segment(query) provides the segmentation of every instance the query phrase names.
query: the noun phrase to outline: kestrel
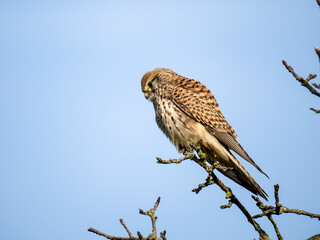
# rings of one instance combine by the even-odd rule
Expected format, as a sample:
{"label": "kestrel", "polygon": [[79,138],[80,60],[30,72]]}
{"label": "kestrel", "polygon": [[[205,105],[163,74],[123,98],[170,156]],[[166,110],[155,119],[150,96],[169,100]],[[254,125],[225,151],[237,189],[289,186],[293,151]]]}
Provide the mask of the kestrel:
{"label": "kestrel", "polygon": [[220,110],[217,102],[210,90],[198,81],[184,77],[169,69],[163,68],[157,68],[146,73],[141,80],[141,87],[146,98],[150,100],[153,104],[156,116],[156,121],[159,127],[176,147],[179,152],[196,151],[200,149],[206,155],[207,161],[211,164],[217,161],[223,166],[229,167],[229,171],[220,171],[226,176],[255,194],[261,196],[267,200],[267,195],[264,191],[230,151],[232,150],[256,167],[259,171],[268,177],[249,156],[239,143],[235,132],[223,115]]}

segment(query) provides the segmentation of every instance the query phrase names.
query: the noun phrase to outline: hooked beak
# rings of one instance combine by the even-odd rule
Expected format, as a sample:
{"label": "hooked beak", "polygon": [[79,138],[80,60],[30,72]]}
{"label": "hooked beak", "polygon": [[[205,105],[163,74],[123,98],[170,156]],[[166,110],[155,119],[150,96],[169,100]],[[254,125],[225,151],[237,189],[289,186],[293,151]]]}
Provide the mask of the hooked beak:
{"label": "hooked beak", "polygon": [[146,99],[149,99],[149,89],[147,88],[148,89],[143,89],[143,92]]}

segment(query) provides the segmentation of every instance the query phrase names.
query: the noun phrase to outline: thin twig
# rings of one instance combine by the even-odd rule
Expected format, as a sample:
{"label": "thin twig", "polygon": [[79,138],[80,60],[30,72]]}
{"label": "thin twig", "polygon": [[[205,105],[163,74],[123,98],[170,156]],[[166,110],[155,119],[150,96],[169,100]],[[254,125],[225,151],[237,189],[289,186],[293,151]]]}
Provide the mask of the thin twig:
{"label": "thin twig", "polygon": [[274,220],[272,216],[273,215],[269,215],[267,216],[269,220],[272,224],[275,230],[276,234],[278,238],[278,240],[283,240],[283,238],[280,233],[279,228],[278,230],[277,224]]}
{"label": "thin twig", "polygon": [[180,163],[185,160],[189,159],[189,155],[187,155],[183,157],[178,159],[174,159],[164,160],[158,157],[155,159],[157,159],[157,163],[163,164],[176,163],[176,164]]}
{"label": "thin twig", "polygon": [[154,206],[154,207],[147,211],[146,212],[141,209],[139,209],[139,213],[145,215],[149,216],[151,218],[152,226],[152,233],[156,236],[157,233],[156,228],[156,224],[157,216],[154,216],[155,212],[156,211],[158,206],[160,202],[160,197],[158,197],[158,198]]}
{"label": "thin twig", "polygon": [[163,240],[167,240],[166,235],[166,230],[162,231],[164,232],[160,232],[160,236]]}
{"label": "thin twig", "polygon": [[126,226],[123,220],[124,219],[120,219],[120,222],[123,226],[127,232],[130,238],[134,238],[134,237],[127,227]]}
{"label": "thin twig", "polygon": [[192,192],[195,192],[197,195],[202,189],[202,188],[206,187],[215,183],[214,182],[211,178],[212,178],[213,170],[212,172],[213,168],[210,172],[209,170],[208,177],[206,179],[205,183],[200,184],[199,183],[198,188],[193,189]]}
{"label": "thin twig", "polygon": [[309,83],[310,80],[318,76],[315,74],[309,74],[308,78],[305,79],[301,77],[297,74],[295,72],[292,67],[287,64],[285,60],[282,60],[283,65],[284,65],[289,72],[296,78],[296,80],[300,82],[302,86],[306,87],[311,93],[319,97],[320,97],[320,93],[312,87]]}
{"label": "thin twig", "polygon": [[303,210],[297,209],[292,209],[282,206],[279,211],[279,213],[278,213],[273,209],[268,210],[264,212],[253,216],[253,218],[258,218],[272,214],[275,215],[279,215],[283,213],[293,213],[299,215],[309,216],[311,218],[317,218],[320,222],[320,214],[316,214],[308,212]]}
{"label": "thin twig", "polygon": [[146,239],[144,238],[143,238],[142,234],[138,231],[137,230],[138,239],[141,240]]}
{"label": "thin twig", "polygon": [[[320,61],[320,50],[316,47],[315,46],[315,51],[319,59],[319,63]],[[319,5],[320,6],[319,2],[320,4],[320,0],[317,0]]]}
{"label": "thin twig", "polygon": [[228,204],[224,205],[221,205],[220,208],[223,209],[230,208],[232,206],[232,202],[233,201],[229,200]]}
{"label": "thin twig", "polygon": [[[279,202],[279,184],[275,184],[277,185],[274,185],[274,189],[275,203],[276,207],[275,208],[276,212],[279,212],[282,206]],[[270,206],[269,208],[270,210],[272,206]]]}
{"label": "thin twig", "polygon": [[108,239],[115,240],[137,240],[140,238],[131,238],[117,237],[110,235],[108,235],[93,228],[89,228],[88,231],[91,232],[92,232],[99,235],[104,237]]}
{"label": "thin twig", "polygon": [[310,110],[314,111],[316,113],[320,113],[320,110],[317,110],[313,108],[310,108]]}
{"label": "thin twig", "polygon": [[[267,210],[275,208],[272,206],[268,206],[263,204],[263,203],[259,198],[259,197],[252,195],[252,197],[256,202],[257,207],[263,211],[267,211]],[[283,240],[283,239],[278,228],[276,223],[272,217],[272,215],[265,215],[267,216],[269,220],[272,224],[274,228],[276,233],[279,240]],[[275,193],[275,198],[277,199],[276,195]],[[275,191],[276,193],[276,190]]]}
{"label": "thin twig", "polygon": [[320,89],[320,84],[312,83],[312,85],[318,89]]}

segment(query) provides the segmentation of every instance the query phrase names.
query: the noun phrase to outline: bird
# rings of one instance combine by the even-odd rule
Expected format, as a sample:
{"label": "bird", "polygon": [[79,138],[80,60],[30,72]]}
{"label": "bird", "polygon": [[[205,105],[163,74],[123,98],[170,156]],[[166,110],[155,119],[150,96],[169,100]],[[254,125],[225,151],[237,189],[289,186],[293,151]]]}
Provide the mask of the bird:
{"label": "bird", "polygon": [[156,122],[158,126],[174,145],[180,153],[192,152],[199,149],[205,154],[207,162],[214,164],[217,160],[220,165],[229,169],[224,171],[218,169],[221,173],[254,194],[259,195],[267,200],[268,195],[235,157],[231,150],[250,163],[265,176],[269,178],[251,158],[237,140],[237,135],[220,110],[218,103],[210,90],[204,85],[196,80],[184,77],[169,69],[165,68],[157,68],[144,74],[141,80],[141,89],[144,94],[145,98],[151,101],[155,110]]}

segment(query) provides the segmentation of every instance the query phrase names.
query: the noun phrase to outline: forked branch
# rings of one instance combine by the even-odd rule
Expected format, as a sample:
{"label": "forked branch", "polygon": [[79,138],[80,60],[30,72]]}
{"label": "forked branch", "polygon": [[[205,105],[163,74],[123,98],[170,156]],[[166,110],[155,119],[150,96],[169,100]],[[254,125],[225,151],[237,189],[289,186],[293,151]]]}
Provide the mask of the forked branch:
{"label": "forked branch", "polygon": [[278,184],[274,185],[275,206],[270,206],[264,205],[260,199],[256,196],[252,196],[252,197],[256,202],[257,207],[263,212],[260,214],[254,215],[253,218],[259,218],[265,216],[267,217],[273,226],[277,235],[278,239],[281,240],[283,239],[276,223],[274,220],[272,215],[280,215],[283,213],[293,213],[295,214],[308,216],[312,218],[318,218],[319,221],[320,219],[320,215],[304,211],[305,210],[295,209],[290,209],[286,207],[279,203],[279,186]]}
{"label": "forked branch", "polygon": [[309,81],[317,77],[317,75],[315,74],[308,74],[310,75],[306,78],[301,77],[296,73],[295,72],[293,68],[287,64],[285,60],[282,60],[283,65],[284,65],[289,72],[296,78],[296,80],[300,82],[302,86],[306,87],[311,93],[319,97],[320,97],[320,93],[314,88],[309,84]]}
{"label": "forked branch", "polygon": [[256,204],[263,213],[252,216],[250,214],[235,195],[232,192],[230,188],[226,187],[222,181],[214,174],[214,169],[218,169],[221,171],[227,171],[231,168],[222,167],[217,160],[212,166],[208,165],[203,155],[199,158],[192,152],[187,152],[183,158],[178,159],[174,159],[164,160],[160,158],[157,158],[157,162],[161,164],[165,164],[180,163],[185,160],[191,160],[195,162],[201,166],[208,174],[207,178],[206,178],[204,183],[199,184],[198,187],[192,190],[194,192],[197,194],[204,188],[213,184],[218,185],[226,194],[226,198],[229,199],[228,204],[220,206],[221,209],[230,208],[234,203],[246,217],[248,221],[255,229],[259,233],[260,239],[270,239],[268,235],[265,232],[255,220],[257,218],[265,216],[269,219],[275,230],[278,239],[281,240],[283,239],[278,228],[276,223],[272,215],[279,215],[283,213],[291,213],[308,216],[312,218],[316,218],[320,221],[320,214],[316,214],[307,212],[303,210],[297,209],[290,209],[286,207],[279,203],[279,186],[278,184],[274,186],[275,206],[270,206],[266,205],[256,196],[251,196],[256,202]]}
{"label": "forked branch", "polygon": [[[296,78],[296,80],[300,82],[302,86],[306,87],[311,93],[319,97],[320,97],[320,92],[316,89],[320,89],[320,84],[312,83],[312,85],[309,83],[310,81],[318,76],[315,74],[308,74],[310,75],[306,78],[301,77],[295,72],[293,68],[286,63],[286,61],[282,60],[283,65],[284,65],[289,72]],[[315,51],[318,57],[320,63],[320,50],[316,47],[315,46]],[[311,108],[309,109],[313,111],[316,113],[320,113],[320,110],[317,110],[313,108]],[[317,0],[318,3],[318,5],[320,0]]]}
{"label": "forked branch", "polygon": [[277,215],[281,215],[283,213],[294,213],[294,214],[307,216],[311,218],[317,218],[320,222],[320,214],[316,214],[308,212],[303,210],[297,209],[291,209],[286,207],[279,203],[279,196],[278,194],[279,190],[279,186],[277,183],[274,187],[275,202],[275,206],[267,206],[262,203],[258,197],[254,196],[252,196],[255,201],[257,202],[257,206],[261,209],[262,213],[253,216],[253,218],[257,218],[265,216]]}
{"label": "forked branch", "polygon": [[125,229],[129,237],[117,237],[112,235],[108,235],[93,228],[89,228],[88,231],[91,232],[95,233],[108,239],[117,240],[157,240],[161,239],[163,240],[167,240],[166,236],[166,232],[164,229],[164,231],[160,233],[160,238],[157,237],[156,224],[157,216],[154,215],[157,209],[160,202],[160,198],[159,196],[154,206],[154,207],[147,211],[143,211],[142,209],[139,209],[139,213],[143,215],[149,216],[151,218],[152,228],[152,233],[148,235],[145,239],[139,231],[137,233],[138,237],[134,237],[132,233],[129,230],[122,219],[120,219],[120,222]]}

